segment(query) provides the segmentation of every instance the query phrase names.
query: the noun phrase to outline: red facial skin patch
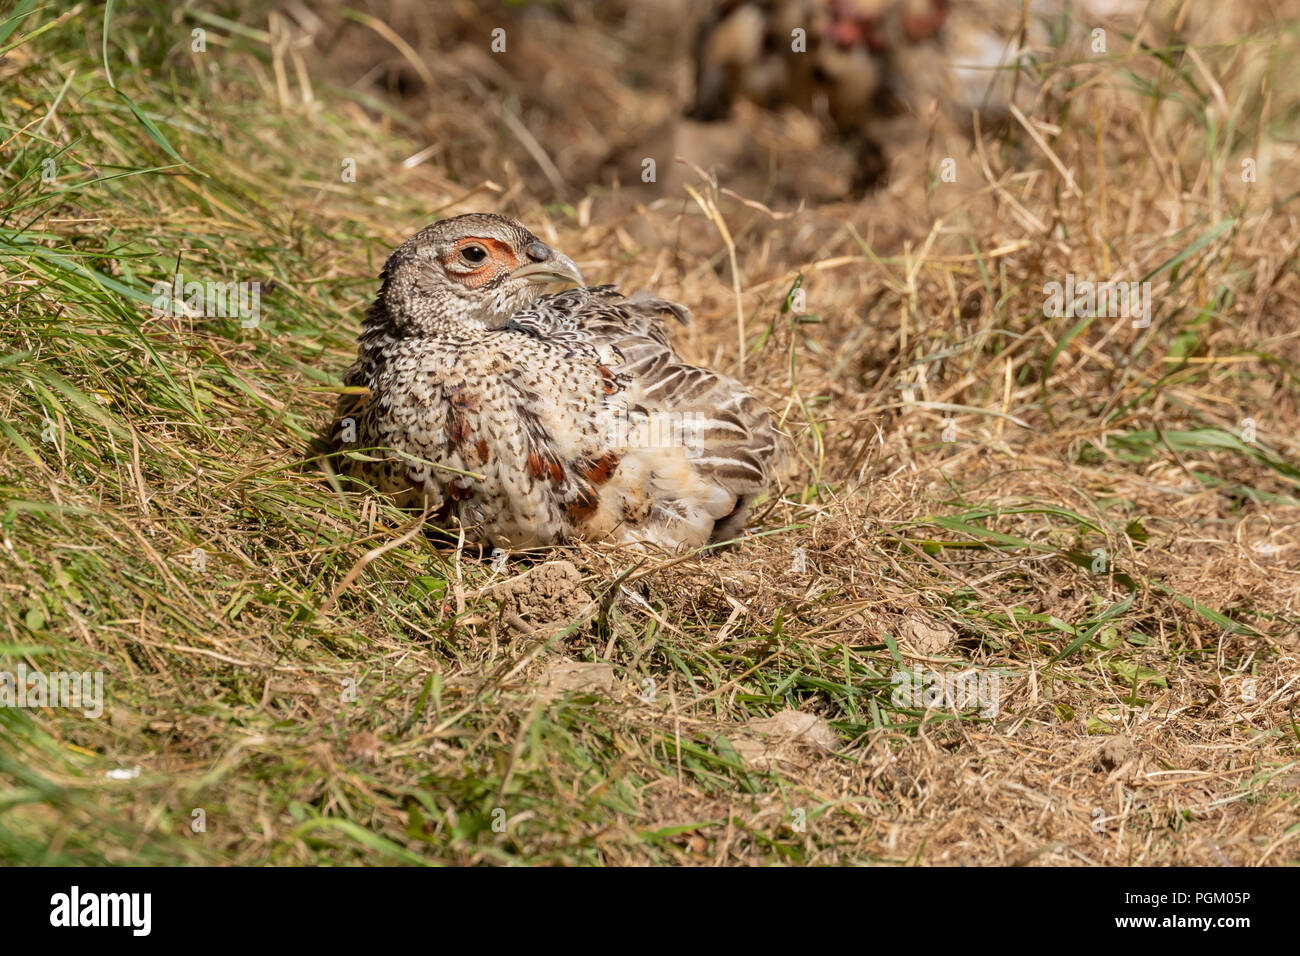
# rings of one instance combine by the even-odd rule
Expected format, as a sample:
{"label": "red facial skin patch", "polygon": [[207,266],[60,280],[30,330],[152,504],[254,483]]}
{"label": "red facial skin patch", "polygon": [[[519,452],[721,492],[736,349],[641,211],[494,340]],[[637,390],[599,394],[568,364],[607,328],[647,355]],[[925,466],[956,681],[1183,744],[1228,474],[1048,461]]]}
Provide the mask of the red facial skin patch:
{"label": "red facial skin patch", "polygon": [[489,255],[480,266],[468,273],[452,277],[470,289],[478,288],[502,273],[508,273],[519,265],[520,261],[508,244],[492,238],[467,237],[456,242],[453,251],[442,261],[446,264],[458,258],[461,250],[470,245],[481,246]]}

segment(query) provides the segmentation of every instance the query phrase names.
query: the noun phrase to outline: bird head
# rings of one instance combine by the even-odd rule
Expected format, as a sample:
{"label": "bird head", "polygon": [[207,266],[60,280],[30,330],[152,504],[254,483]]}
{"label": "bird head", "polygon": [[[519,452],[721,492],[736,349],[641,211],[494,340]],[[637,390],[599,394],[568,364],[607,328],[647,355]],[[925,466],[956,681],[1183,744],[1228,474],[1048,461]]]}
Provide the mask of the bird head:
{"label": "bird head", "polygon": [[548,246],[515,220],[494,214],[474,213],[438,221],[406,240],[391,254],[384,268],[382,288],[374,315],[400,334],[425,335],[448,334],[501,327],[512,314],[533,304],[551,282],[585,283],[574,261]]}

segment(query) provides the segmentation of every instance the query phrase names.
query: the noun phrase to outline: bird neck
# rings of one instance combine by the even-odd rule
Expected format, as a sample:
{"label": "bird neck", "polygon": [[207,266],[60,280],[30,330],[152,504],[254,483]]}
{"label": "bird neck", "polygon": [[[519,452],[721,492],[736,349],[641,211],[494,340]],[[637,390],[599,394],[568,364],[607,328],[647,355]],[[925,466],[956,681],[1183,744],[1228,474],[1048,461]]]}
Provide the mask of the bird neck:
{"label": "bird neck", "polygon": [[373,341],[378,348],[397,340],[426,340],[461,345],[481,340],[489,330],[503,324],[491,322],[453,298],[439,295],[393,296],[384,288],[369,309],[363,322],[362,345]]}

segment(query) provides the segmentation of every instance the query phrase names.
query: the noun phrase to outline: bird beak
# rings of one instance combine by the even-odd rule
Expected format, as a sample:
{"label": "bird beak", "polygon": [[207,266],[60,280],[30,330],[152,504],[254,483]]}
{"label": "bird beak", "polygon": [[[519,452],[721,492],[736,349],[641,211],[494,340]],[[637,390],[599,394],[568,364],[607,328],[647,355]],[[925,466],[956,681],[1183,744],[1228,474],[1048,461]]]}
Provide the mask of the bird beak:
{"label": "bird beak", "polygon": [[568,257],[558,252],[553,251],[544,261],[532,262],[514,270],[511,274],[513,278],[525,278],[533,282],[547,283],[552,282],[572,282],[585,287],[585,281],[576,264]]}

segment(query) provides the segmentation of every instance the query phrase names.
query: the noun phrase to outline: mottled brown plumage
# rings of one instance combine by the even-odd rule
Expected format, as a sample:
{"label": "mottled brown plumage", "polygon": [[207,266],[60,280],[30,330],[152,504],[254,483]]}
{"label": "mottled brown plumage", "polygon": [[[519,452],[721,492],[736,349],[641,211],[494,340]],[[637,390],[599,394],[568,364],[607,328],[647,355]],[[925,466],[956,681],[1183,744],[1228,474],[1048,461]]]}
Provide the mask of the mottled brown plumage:
{"label": "mottled brown plumage", "polygon": [[685,363],[670,345],[667,324],[688,317],[683,307],[642,293],[628,299],[609,286],[582,287],[551,295],[540,294],[547,281],[583,282],[575,265],[510,218],[476,213],[434,223],[399,246],[385,265],[381,290],[364,323],[357,359],[344,381],[366,393],[342,395],[330,439],[336,468],[413,507],[425,507],[443,524],[459,523],[471,540],[512,549],[553,544],[574,538],[648,542],[677,550],[736,536],[752,500],[769,485],[783,446],[764,408],[732,378]]}

